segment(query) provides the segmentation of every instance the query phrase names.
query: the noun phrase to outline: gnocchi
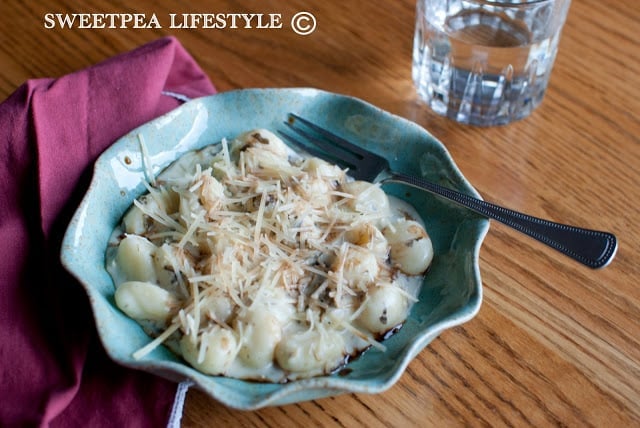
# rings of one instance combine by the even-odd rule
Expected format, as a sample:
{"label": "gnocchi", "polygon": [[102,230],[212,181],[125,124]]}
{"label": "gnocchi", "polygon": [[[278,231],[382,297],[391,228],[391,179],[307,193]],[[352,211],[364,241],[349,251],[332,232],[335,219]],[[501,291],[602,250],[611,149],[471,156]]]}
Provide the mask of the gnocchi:
{"label": "gnocchi", "polygon": [[207,374],[216,375],[223,374],[227,371],[234,361],[237,350],[237,341],[235,335],[231,330],[217,326],[213,326],[212,329],[204,332],[194,340],[191,335],[184,335],[180,340],[180,350],[184,359],[197,369]]}
{"label": "gnocchi", "polygon": [[368,182],[362,181],[352,181],[342,184],[342,190],[354,196],[353,199],[349,202],[349,206],[359,213],[366,214],[372,214],[376,216],[380,219],[387,219],[390,215],[390,203],[387,194],[378,186]]}
{"label": "gnocchi", "polygon": [[128,281],[119,285],[114,296],[117,305],[130,317],[137,320],[146,320],[158,323],[164,323],[171,312],[173,307],[177,306],[177,300],[171,293],[152,283],[135,281]]}
{"label": "gnocchi", "polygon": [[282,325],[276,316],[270,313],[264,308],[254,310],[240,320],[244,326],[243,342],[240,350],[239,357],[247,366],[254,368],[262,368],[273,362],[274,353],[276,346],[280,341],[282,337]]}
{"label": "gnocchi", "polygon": [[377,286],[369,292],[364,304],[364,309],[357,319],[358,323],[367,330],[381,334],[401,324],[406,317],[406,313],[409,302],[405,295],[402,293],[398,287],[394,287],[393,284],[384,284]]}
{"label": "gnocchi", "polygon": [[143,324],[151,322],[156,341],[133,354],[140,359],[162,342],[197,370],[207,374],[265,381],[279,382],[330,373],[372,345],[384,350],[381,338],[402,325],[416,299],[425,274],[434,257],[433,245],[424,227],[405,204],[386,194],[379,185],[351,179],[346,171],[321,159],[294,153],[271,131],[258,129],[184,155],[147,185],[149,192],[136,200],[114,232],[107,254],[107,266],[115,285],[114,302],[125,314]]}
{"label": "gnocchi", "polygon": [[115,259],[115,263],[122,275],[130,281],[144,281],[153,283],[157,280],[155,267],[153,261],[153,254],[156,248],[154,244],[147,239],[137,235],[127,235],[121,241],[118,247]]}
{"label": "gnocchi", "polygon": [[432,242],[425,229],[416,220],[405,220],[403,219],[392,224],[383,229],[383,233],[390,245],[390,254],[392,259],[404,273],[411,275],[417,275],[424,274],[430,265],[434,255]]}
{"label": "gnocchi", "polygon": [[286,371],[313,374],[320,374],[334,369],[337,361],[344,359],[344,339],[338,332],[329,330],[322,332],[316,330],[286,336],[283,340],[278,343],[276,350],[276,360],[279,366]]}

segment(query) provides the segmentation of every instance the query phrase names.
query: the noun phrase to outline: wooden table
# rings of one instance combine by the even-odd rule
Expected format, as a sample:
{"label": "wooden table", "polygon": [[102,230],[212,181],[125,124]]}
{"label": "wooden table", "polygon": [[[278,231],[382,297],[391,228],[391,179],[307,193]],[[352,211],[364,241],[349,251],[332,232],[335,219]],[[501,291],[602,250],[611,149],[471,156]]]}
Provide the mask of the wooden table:
{"label": "wooden table", "polygon": [[[200,64],[220,91],[250,87],[314,87],[356,96],[421,124],[444,143],[461,170],[486,199],[548,219],[614,232],[620,240],[617,258],[606,268],[593,271],[494,221],[481,251],[480,265],[484,284],[484,303],[477,318],[442,334],[415,359],[397,384],[380,395],[350,395],[252,412],[231,411],[194,389],[188,393],[183,421],[184,427],[237,425],[250,426],[502,426],[627,426],[640,424],[640,286],[640,229],[638,214],[640,168],[640,1],[576,0],[571,7],[546,99],[530,118],[507,126],[485,129],[462,126],[432,113],[415,96],[410,74],[415,0],[380,1],[358,0],[240,2],[232,0],[178,2],[167,0],[139,0],[105,5],[93,0],[80,7],[63,0],[22,2],[4,0],[0,7],[0,96],[3,100],[28,78],[60,76],[165,35],[175,35]],[[279,13],[283,18],[282,29],[125,29],[77,30],[46,29],[42,18],[46,12],[156,13],[166,25],[168,13],[236,12]],[[303,37],[291,31],[288,20],[301,9],[313,13],[318,24],[314,33]]]}

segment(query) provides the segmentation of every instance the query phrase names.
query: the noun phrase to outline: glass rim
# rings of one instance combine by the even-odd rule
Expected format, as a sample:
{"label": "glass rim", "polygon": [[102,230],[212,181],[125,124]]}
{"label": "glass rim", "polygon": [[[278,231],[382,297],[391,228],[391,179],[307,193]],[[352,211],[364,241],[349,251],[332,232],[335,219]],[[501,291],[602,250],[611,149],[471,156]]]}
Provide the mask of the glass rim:
{"label": "glass rim", "polygon": [[525,6],[538,4],[559,2],[566,1],[571,1],[569,0],[471,0],[476,3],[494,6],[514,7],[521,6]]}

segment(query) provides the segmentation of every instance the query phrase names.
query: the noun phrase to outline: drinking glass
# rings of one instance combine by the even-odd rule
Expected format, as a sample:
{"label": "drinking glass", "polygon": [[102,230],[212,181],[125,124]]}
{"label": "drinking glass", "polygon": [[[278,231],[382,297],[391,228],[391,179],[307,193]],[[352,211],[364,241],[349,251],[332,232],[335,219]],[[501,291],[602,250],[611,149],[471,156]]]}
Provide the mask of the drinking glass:
{"label": "drinking glass", "polygon": [[413,53],[412,76],[419,95],[436,113],[466,124],[482,126],[503,125],[526,117],[542,102],[556,56],[561,33],[570,5],[570,0],[418,0]]}

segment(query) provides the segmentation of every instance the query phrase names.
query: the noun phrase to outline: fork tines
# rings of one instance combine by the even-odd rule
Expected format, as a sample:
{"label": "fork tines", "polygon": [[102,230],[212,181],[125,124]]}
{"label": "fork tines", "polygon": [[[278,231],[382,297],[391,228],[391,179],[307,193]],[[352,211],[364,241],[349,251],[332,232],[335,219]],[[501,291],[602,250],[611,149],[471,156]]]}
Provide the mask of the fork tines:
{"label": "fork tines", "polygon": [[289,113],[289,120],[284,123],[287,128],[297,134],[297,137],[283,131],[278,131],[287,141],[315,156],[341,164],[347,167],[354,167],[363,159],[362,150],[358,147],[329,131],[295,114]]}

